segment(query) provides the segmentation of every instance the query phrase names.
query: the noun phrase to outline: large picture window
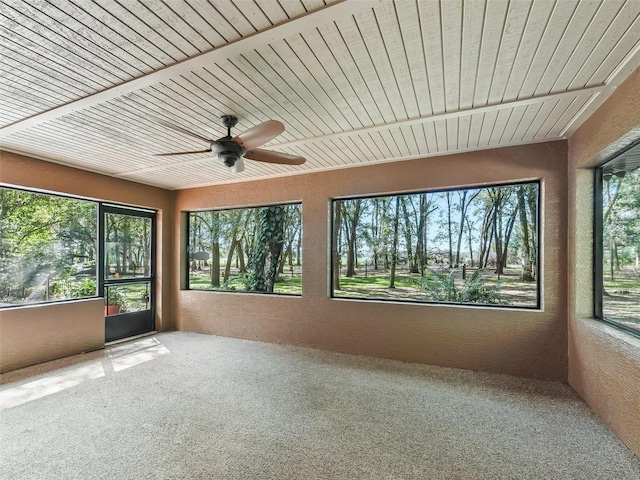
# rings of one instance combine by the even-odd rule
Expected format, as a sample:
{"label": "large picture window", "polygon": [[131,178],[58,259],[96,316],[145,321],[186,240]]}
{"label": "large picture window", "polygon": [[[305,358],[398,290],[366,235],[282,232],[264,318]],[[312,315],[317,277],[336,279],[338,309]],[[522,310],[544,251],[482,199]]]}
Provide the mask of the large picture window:
{"label": "large picture window", "polygon": [[96,202],[0,187],[0,306],[9,306],[85,297],[96,296],[97,218],[98,206]]}
{"label": "large picture window", "polygon": [[595,195],[596,210],[595,215],[595,313],[597,317],[635,334],[640,336],[640,142],[632,148],[623,153],[596,170]]}
{"label": "large picture window", "polygon": [[421,302],[433,302],[539,308],[539,244],[538,240],[539,182],[527,182],[518,184],[360,198],[338,199],[333,201],[332,257],[332,291],[334,297]]}
{"label": "large picture window", "polygon": [[301,203],[249,208],[192,212],[188,214],[189,233],[188,284],[189,289],[272,293],[301,295],[302,290],[301,279],[302,243]]}

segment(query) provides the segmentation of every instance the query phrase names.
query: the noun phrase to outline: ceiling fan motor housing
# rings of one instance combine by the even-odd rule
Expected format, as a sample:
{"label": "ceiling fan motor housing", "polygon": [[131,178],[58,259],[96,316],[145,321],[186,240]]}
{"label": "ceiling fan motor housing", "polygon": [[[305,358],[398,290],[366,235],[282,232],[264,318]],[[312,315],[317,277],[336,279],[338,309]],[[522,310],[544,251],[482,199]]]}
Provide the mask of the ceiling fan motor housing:
{"label": "ceiling fan motor housing", "polygon": [[228,167],[233,166],[238,159],[245,153],[245,150],[228,136],[220,139],[215,142],[212,142],[211,147],[212,152],[217,153],[220,160]]}

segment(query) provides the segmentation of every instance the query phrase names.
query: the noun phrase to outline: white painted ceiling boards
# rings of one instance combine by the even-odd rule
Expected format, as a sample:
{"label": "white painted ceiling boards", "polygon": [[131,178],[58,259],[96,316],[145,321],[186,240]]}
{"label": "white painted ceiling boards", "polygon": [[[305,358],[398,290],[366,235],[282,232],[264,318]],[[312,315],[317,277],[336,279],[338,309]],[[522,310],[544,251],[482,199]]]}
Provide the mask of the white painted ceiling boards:
{"label": "white painted ceiling boards", "polygon": [[[476,0],[321,1],[311,0],[0,0],[0,139],[2,149],[139,182],[174,189],[255,179],[388,161],[567,138],[640,63],[640,0]],[[235,134],[271,118],[284,122],[287,131],[264,147],[307,158],[303,166],[285,166],[246,161],[246,171],[233,175],[213,154],[155,157],[157,153],[207,148],[202,141],[159,125],[156,117],[208,138],[219,138],[226,133],[218,118],[223,114],[235,114],[239,119]]]}

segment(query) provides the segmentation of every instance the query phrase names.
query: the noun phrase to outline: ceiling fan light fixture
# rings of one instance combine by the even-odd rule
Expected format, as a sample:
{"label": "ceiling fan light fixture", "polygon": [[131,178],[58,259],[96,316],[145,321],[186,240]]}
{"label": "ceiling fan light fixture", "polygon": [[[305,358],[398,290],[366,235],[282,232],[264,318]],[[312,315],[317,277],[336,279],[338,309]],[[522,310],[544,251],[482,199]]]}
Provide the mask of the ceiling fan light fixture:
{"label": "ceiling fan light fixture", "polygon": [[238,160],[239,156],[236,152],[232,152],[226,151],[218,154],[218,158],[223,161],[224,165],[228,167],[232,167],[236,162]]}

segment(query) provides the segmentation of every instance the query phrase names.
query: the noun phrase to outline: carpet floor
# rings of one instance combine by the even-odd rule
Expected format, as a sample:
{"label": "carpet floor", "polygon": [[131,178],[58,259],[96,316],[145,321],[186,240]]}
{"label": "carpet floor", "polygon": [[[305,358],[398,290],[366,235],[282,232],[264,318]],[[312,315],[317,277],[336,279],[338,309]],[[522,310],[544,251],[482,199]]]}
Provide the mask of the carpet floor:
{"label": "carpet floor", "polygon": [[184,332],[171,332],[148,337],[94,352],[0,375],[0,479],[33,479],[310,479],[640,479],[640,462],[565,384],[363,357]]}

